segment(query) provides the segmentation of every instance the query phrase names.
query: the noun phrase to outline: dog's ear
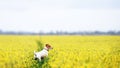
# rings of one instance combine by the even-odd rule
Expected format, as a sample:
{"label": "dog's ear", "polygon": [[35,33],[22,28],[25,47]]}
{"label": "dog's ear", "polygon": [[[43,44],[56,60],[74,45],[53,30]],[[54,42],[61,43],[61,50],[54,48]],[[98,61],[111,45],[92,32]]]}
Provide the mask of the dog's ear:
{"label": "dog's ear", "polygon": [[48,48],[52,47],[48,44],[46,44],[46,47]]}
{"label": "dog's ear", "polygon": [[46,48],[48,45],[49,44],[46,44]]}
{"label": "dog's ear", "polygon": [[50,45],[48,44],[46,44],[46,47],[50,47]]}

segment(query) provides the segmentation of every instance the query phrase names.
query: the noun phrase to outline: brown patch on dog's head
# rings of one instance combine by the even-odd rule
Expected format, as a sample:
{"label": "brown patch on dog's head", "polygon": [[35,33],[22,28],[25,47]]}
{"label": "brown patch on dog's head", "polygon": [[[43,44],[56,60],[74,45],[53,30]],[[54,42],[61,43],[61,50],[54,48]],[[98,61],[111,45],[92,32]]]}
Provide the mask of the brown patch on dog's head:
{"label": "brown patch on dog's head", "polygon": [[51,45],[47,44],[46,43],[46,47],[49,48],[51,47]]}
{"label": "brown patch on dog's head", "polygon": [[46,44],[46,47],[49,49],[53,49],[50,44]]}

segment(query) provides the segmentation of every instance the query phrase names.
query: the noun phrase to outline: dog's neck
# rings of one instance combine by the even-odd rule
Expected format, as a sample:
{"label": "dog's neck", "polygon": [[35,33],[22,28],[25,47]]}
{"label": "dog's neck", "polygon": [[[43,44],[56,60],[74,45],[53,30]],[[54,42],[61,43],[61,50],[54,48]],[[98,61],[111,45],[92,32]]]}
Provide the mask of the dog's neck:
{"label": "dog's neck", "polygon": [[44,50],[48,51],[50,50],[46,47],[44,47]]}
{"label": "dog's neck", "polygon": [[48,49],[44,49],[44,50],[49,51]]}

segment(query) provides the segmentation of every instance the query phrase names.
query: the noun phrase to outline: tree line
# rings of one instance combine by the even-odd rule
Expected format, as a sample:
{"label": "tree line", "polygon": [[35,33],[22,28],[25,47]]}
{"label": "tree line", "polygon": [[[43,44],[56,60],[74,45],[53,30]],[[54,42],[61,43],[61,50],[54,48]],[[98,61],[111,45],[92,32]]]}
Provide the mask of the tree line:
{"label": "tree line", "polygon": [[120,35],[120,31],[105,31],[107,32],[99,31],[80,31],[74,32],[62,31],[58,31],[52,32],[54,31],[47,32],[43,32],[41,31],[37,33],[33,32],[29,32],[25,31],[26,32],[22,31],[17,31],[19,32],[11,31],[4,31],[0,30],[0,34],[3,35],[1,34],[8,35]]}

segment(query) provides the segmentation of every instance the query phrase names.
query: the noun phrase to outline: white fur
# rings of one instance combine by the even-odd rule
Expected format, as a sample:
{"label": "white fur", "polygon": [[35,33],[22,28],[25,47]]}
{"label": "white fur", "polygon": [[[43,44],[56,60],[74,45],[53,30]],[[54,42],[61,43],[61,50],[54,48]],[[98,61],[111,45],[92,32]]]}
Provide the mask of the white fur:
{"label": "white fur", "polygon": [[41,57],[45,57],[48,56],[48,52],[46,46],[42,51],[36,52],[34,50],[34,58],[40,59],[38,60],[41,61]]}

